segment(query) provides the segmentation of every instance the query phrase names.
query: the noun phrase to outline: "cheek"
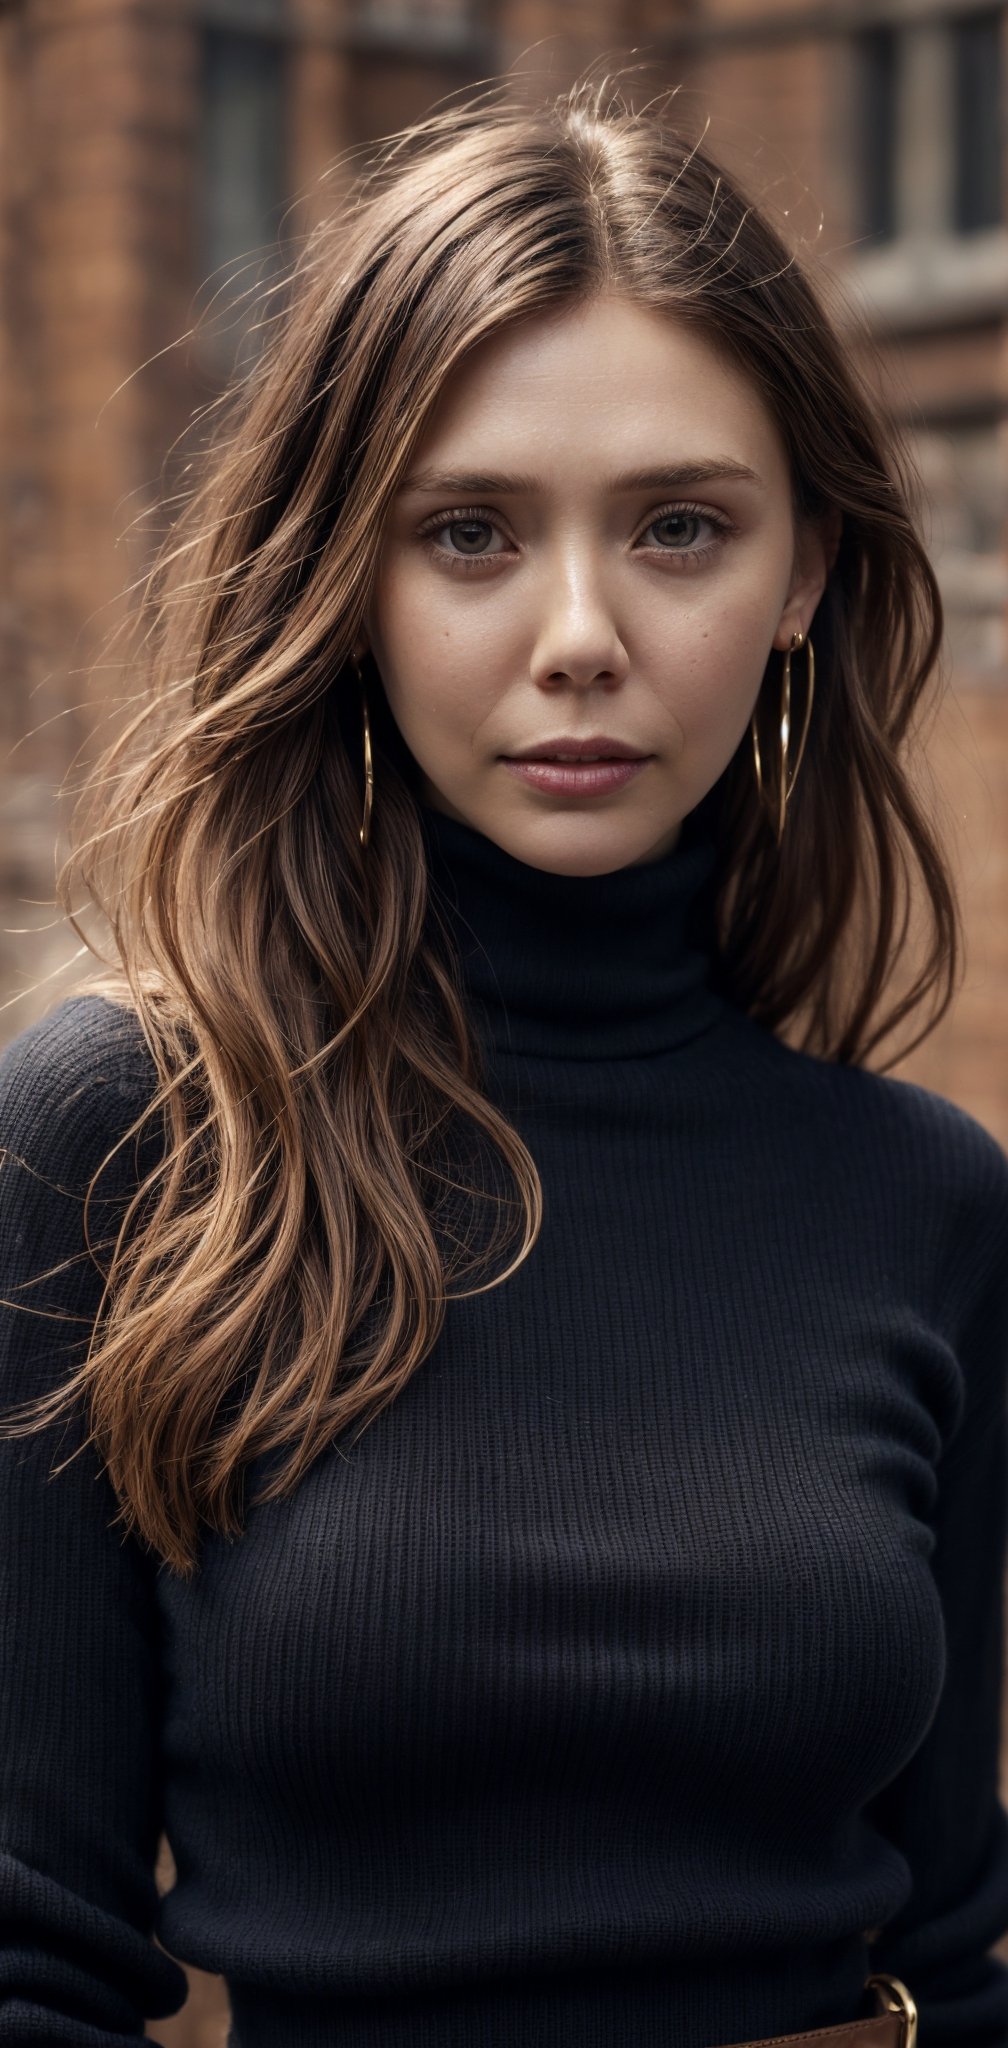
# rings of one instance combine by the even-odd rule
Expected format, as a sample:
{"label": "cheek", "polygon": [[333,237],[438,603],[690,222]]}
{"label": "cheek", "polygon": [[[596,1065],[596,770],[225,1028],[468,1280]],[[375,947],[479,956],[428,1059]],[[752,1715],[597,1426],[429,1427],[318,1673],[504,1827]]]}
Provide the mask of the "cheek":
{"label": "cheek", "polygon": [[494,699],[485,623],[480,633],[475,605],[468,616],[450,608],[433,577],[394,570],[381,579],[369,614],[369,635],[390,710],[408,746],[421,759],[433,748],[440,755],[460,740],[468,740]]}
{"label": "cheek", "polygon": [[429,632],[423,604],[423,594],[405,564],[394,559],[384,562],[372,596],[368,617],[369,636],[375,652],[385,668],[398,672],[411,647],[423,644]]}
{"label": "cheek", "polygon": [[463,578],[438,575],[422,560],[392,564],[378,583],[369,613],[369,637],[382,673],[391,708],[436,723],[476,722],[499,692],[500,678],[515,673],[514,632],[497,612],[491,624],[478,592],[466,593]]}
{"label": "cheek", "polygon": [[776,605],[772,610],[762,594],[747,602],[705,606],[697,611],[679,637],[678,658],[670,669],[676,680],[676,693],[683,723],[695,729],[741,730],[752,712],[766,668],[778,616]]}
{"label": "cheek", "polygon": [[760,689],[776,622],[769,615],[765,601],[748,606],[703,605],[686,621],[680,621],[679,630],[658,671],[663,678],[660,690],[671,729],[677,736],[669,757],[699,795],[717,779],[744,738]]}
{"label": "cheek", "polygon": [[455,642],[457,634],[446,595],[439,587],[441,579],[430,572],[422,555],[417,560],[411,555],[392,560],[381,575],[373,597],[370,616],[373,646],[384,653],[388,666],[404,679],[428,665]]}

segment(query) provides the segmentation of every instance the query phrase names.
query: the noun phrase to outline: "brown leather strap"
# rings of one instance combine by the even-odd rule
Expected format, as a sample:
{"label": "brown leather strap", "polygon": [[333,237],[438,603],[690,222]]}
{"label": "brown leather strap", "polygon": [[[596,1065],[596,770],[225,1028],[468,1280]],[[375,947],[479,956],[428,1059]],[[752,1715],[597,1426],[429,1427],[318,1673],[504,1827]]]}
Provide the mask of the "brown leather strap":
{"label": "brown leather strap", "polygon": [[901,2014],[893,2013],[835,2026],[768,2038],[757,2042],[728,2044],[728,2048],[800,2048],[817,2048],[822,2043],[824,2048],[903,2048],[906,2026]]}

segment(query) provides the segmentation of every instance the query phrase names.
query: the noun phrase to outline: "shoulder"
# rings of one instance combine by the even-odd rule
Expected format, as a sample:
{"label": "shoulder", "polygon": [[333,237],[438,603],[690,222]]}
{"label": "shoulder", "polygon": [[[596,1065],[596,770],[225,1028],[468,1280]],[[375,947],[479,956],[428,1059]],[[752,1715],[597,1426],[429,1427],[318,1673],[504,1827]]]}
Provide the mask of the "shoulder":
{"label": "shoulder", "polygon": [[993,1134],[965,1109],[938,1093],[910,1080],[854,1066],[842,1066],[789,1050],[787,1057],[802,1070],[802,1084],[816,1104],[839,1122],[848,1143],[869,1151],[881,1163],[888,1162],[895,1171],[926,1175],[932,1187],[950,1199],[1008,1200],[1008,1156]]}
{"label": "shoulder", "polygon": [[886,1216],[945,1266],[946,1277],[999,1269],[1008,1275],[1008,1155],[993,1134],[961,1106],[916,1082],[854,1066],[843,1066],[779,1045],[797,1123],[822,1144],[822,1168],[862,1191],[867,1208],[881,1220]]}
{"label": "shoulder", "polygon": [[950,1200],[1008,1199],[1008,1155],[993,1134],[966,1110],[940,1094],[913,1081],[854,1065],[837,1063],[794,1047],[749,1017],[735,1017],[739,1041],[738,1079],[750,1097],[754,1094],[776,1122],[809,1148],[816,1142],[829,1149],[820,1156],[824,1172],[829,1160],[864,1164],[876,1172],[922,1178]]}
{"label": "shoulder", "polygon": [[17,1402],[53,1388],[53,1376],[64,1368],[77,1341],[86,1341],[97,1313],[106,1279],[106,1253],[113,1247],[139,1184],[164,1147],[159,1127],[148,1152],[149,1122],[133,1140],[129,1135],[156,1093],[156,1069],[136,1014],[95,993],[71,996],[16,1035],[0,1053],[0,1400]]}
{"label": "shoulder", "polygon": [[103,996],[85,991],[71,996],[18,1033],[0,1052],[0,1152],[5,1162],[13,1157],[52,1173],[65,1186],[87,1180],[111,1145],[138,1119],[157,1091],[157,1071],[136,1012]]}

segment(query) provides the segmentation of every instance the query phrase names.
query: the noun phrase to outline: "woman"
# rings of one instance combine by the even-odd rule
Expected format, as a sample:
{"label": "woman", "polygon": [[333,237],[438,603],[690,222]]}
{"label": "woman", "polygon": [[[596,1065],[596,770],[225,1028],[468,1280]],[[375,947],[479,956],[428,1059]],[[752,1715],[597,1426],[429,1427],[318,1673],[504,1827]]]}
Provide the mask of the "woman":
{"label": "woman", "polygon": [[[142,640],[154,697],[95,775],[96,821],[73,866],[110,922],[117,978],[90,982],[7,1048],[2,1080],[7,1669],[4,1700],[7,2041],[118,2043],[183,2000],[181,1958],[227,1978],[236,2048],[314,2044],[713,2044],[791,2039],[898,2048],[964,2048],[1008,2042],[1008,1972],[990,1950],[1008,1926],[1008,1820],[997,1796],[1008,1278],[1008,1160],[977,1124],[943,1100],[863,1065],[900,1025],[930,1029],[955,984],[957,919],[943,858],[911,790],[906,743],[937,661],[940,601],[908,504],[908,476],[800,267],[756,208],[665,117],[588,84],[532,112],[490,94],[399,137],[303,256],[286,306],[147,589]],[[159,1904],[151,1872],[163,1828],[179,1877]],[[913,881],[922,939],[911,962],[904,908]]]}

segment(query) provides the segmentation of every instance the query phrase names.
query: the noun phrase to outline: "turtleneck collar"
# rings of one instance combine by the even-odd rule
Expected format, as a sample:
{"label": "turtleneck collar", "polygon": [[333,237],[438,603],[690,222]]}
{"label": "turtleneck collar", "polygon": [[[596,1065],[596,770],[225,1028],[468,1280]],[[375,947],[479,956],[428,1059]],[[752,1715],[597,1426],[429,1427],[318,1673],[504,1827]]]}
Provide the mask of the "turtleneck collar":
{"label": "turtleneck collar", "polygon": [[419,809],[427,851],[432,904],[448,926],[459,951],[464,987],[492,1044],[500,1051],[578,1059],[633,1056],[660,1052],[685,1043],[709,1027],[723,1011],[724,1001],[706,985],[714,943],[712,892],[707,888],[717,860],[714,839],[700,812],[686,817],[674,850],[654,860],[591,877],[556,875],[520,861],[483,833],[420,800]]}

